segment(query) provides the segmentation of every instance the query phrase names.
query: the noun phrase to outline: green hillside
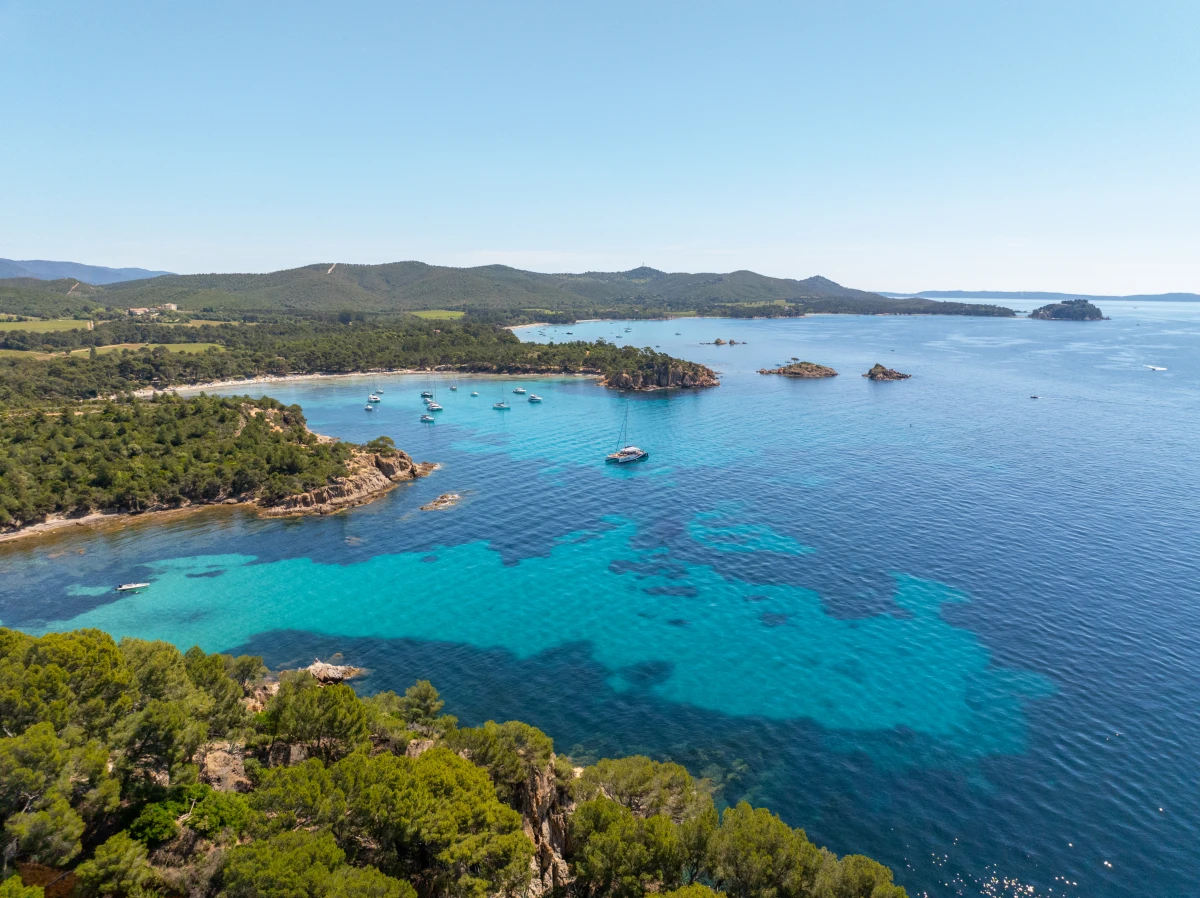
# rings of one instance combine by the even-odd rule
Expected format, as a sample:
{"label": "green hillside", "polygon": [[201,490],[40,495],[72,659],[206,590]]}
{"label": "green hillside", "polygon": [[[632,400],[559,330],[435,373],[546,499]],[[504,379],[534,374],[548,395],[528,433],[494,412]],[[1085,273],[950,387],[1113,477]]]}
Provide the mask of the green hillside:
{"label": "green hillside", "polygon": [[111,303],[104,290],[72,279],[65,279],[49,281],[23,277],[19,278],[0,279],[0,314],[49,318],[89,317],[90,313]]}
{"label": "green hillside", "polygon": [[[308,314],[335,311],[374,313],[456,310],[507,323],[538,319],[569,320],[580,317],[646,316],[685,312],[713,315],[794,315],[809,312],[884,314],[965,314],[1010,316],[1012,311],[999,307],[920,299],[888,299],[873,293],[851,289],[819,276],[801,280],[774,278],[747,271],[727,273],[668,273],[645,267],[623,272],[590,272],[579,274],[543,274],[497,265],[457,269],[410,261],[378,265],[319,264],[264,274],[172,275],[89,288],[89,301],[118,309],[174,303],[191,312]],[[33,309],[35,288],[23,281],[0,281],[0,313],[14,303]],[[66,296],[57,296],[57,303],[42,295],[40,302],[56,315],[64,314]]]}

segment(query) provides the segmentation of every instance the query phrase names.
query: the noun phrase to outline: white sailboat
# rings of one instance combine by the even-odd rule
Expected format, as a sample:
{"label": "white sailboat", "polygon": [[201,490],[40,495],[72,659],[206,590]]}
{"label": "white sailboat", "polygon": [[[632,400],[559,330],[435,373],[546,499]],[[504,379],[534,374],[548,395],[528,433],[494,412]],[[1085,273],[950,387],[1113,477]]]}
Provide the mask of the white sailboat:
{"label": "white sailboat", "polygon": [[640,461],[649,457],[647,452],[628,442],[628,406],[626,406],[625,415],[620,436],[618,442],[618,449],[606,456],[606,463],[615,464],[623,464]]}

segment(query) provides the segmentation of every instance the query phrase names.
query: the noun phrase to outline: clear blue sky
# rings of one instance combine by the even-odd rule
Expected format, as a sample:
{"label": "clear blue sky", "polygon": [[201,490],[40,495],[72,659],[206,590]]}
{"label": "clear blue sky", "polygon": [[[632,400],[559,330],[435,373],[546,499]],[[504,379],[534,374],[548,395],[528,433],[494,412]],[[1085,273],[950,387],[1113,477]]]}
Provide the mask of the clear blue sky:
{"label": "clear blue sky", "polygon": [[1200,289],[1200,2],[1052,2],[638,3],[68,2],[0,0],[0,256],[198,271],[262,271],[320,261],[375,262],[414,259],[460,265],[500,262],[540,270],[624,269],[644,263],[668,270],[756,270],[781,277],[820,274],[866,289],[983,288],[1132,292]]}

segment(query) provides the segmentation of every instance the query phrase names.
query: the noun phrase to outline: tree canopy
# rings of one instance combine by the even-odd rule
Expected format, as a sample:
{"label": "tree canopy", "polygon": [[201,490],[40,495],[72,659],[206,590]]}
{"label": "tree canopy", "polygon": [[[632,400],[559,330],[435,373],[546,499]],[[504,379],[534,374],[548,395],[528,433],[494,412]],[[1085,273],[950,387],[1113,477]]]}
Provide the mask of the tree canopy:
{"label": "tree canopy", "polygon": [[[265,685],[261,658],[206,653],[196,646],[182,654],[170,643],[113,638],[94,629],[32,637],[0,627],[0,829],[3,833],[0,898],[37,898],[12,875],[18,862],[71,872],[80,898],[191,895],[203,898],[481,898],[529,894],[555,853],[567,874],[557,880],[563,898],[644,898],[654,893],[689,898],[904,898],[887,868],[863,856],[835,857],[769,811],[743,803],[717,814],[707,783],[695,780],[683,766],[640,756],[602,760],[577,775],[557,758],[549,736],[517,720],[460,729],[431,684],[421,680],[402,695],[387,692],[362,700],[348,685],[321,685],[307,672],[293,672]],[[232,788],[204,771],[212,752],[244,765]]]}

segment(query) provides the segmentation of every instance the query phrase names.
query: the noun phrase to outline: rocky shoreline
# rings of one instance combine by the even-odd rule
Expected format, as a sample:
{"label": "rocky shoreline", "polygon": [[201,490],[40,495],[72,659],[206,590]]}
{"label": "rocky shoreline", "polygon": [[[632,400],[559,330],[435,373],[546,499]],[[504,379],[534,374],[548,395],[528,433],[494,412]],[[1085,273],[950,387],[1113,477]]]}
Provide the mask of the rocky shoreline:
{"label": "rocky shoreline", "polygon": [[358,452],[348,461],[346,476],[307,492],[287,497],[279,503],[265,504],[258,496],[218,497],[210,502],[197,502],[176,506],[155,506],[136,512],[115,511],[73,516],[51,516],[43,521],[0,531],[0,543],[19,539],[51,534],[77,526],[98,526],[106,524],[121,524],[152,517],[157,519],[225,506],[251,509],[262,515],[276,517],[333,514],[374,501],[399,484],[426,476],[438,467],[437,463],[415,462],[403,451],[394,449],[394,453]]}
{"label": "rocky shoreline", "polygon": [[680,388],[684,389],[713,387],[721,385],[715,372],[705,366],[690,363],[686,366],[675,364],[660,367],[650,372],[622,372],[618,374],[601,378],[600,382],[602,386],[618,390],[649,391]]}
{"label": "rocky shoreline", "polygon": [[348,474],[330,483],[301,494],[290,496],[273,505],[259,505],[260,513],[266,516],[321,515],[334,513],[373,501],[401,482],[415,480],[432,472],[437,466],[431,463],[416,463],[403,451],[395,450],[395,454],[361,452],[352,457],[348,463]]}

